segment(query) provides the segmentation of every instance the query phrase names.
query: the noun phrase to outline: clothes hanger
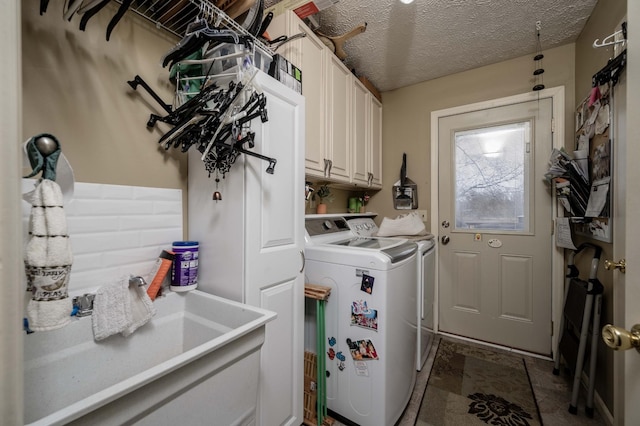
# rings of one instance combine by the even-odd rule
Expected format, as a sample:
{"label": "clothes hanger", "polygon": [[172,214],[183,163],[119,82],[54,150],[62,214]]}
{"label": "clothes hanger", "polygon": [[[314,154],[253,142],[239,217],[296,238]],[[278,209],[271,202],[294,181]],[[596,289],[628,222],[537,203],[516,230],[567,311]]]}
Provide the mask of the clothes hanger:
{"label": "clothes hanger", "polygon": [[99,4],[102,0],[85,0],[80,2],[82,3],[79,7],[78,12],[79,14],[83,14],[94,7]]}
{"label": "clothes hanger", "polygon": [[170,51],[166,53],[162,60],[162,66],[166,67],[169,63],[173,62],[172,66],[196,52],[211,41],[224,42],[237,44],[242,41],[236,32],[232,30],[224,28],[218,28],[221,17],[216,18],[216,24],[213,28],[209,26],[209,20],[212,15],[212,11],[210,12],[203,1],[200,5],[200,10],[194,22],[188,24],[185,35]]}
{"label": "clothes hanger", "polygon": [[[621,25],[622,29],[615,32],[604,38],[600,43],[598,38],[593,43],[593,47],[596,48],[604,47],[617,44],[624,43],[627,41],[627,26],[626,28],[627,23],[623,22]],[[623,35],[623,39],[619,40],[616,40],[616,36],[621,34]]]}
{"label": "clothes hanger", "polygon": [[46,11],[49,3],[49,0],[41,0],[40,3],[40,15],[42,15],[47,12]]}
{"label": "clothes hanger", "polygon": [[88,21],[96,14],[108,4],[111,0],[101,0],[98,4],[85,12],[82,17],[79,28],[81,31],[85,31]]}
{"label": "clothes hanger", "polygon": [[71,21],[72,18],[75,13],[78,12],[83,3],[83,0],[69,0],[68,3],[66,1],[66,9],[64,10],[63,17],[64,20]]}
{"label": "clothes hanger", "polygon": [[162,66],[165,67],[170,63],[176,63],[201,49],[207,42],[213,41],[237,44],[240,40],[237,34],[231,30],[203,29],[187,35],[173,48],[165,55],[162,61]]}
{"label": "clothes hanger", "polygon": [[106,40],[109,41],[111,33],[115,27],[125,14],[130,7],[133,0],[123,0],[117,12],[111,20],[108,25],[106,33]]}

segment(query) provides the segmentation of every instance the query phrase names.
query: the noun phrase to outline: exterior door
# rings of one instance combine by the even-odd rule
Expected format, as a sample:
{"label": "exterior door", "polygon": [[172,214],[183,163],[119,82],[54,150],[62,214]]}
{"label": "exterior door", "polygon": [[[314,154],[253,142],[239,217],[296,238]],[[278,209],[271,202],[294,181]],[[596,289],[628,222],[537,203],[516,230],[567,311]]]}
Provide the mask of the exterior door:
{"label": "exterior door", "polygon": [[552,149],[552,98],[543,98],[514,104],[441,117],[438,122],[439,200],[439,327],[441,331],[545,355],[551,355],[552,265],[552,199],[543,180]]}

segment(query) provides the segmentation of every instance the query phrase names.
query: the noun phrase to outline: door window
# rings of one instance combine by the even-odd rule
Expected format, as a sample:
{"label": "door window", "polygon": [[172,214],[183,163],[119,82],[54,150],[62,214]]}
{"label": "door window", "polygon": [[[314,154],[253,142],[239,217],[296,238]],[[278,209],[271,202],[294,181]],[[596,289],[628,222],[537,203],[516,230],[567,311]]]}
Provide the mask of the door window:
{"label": "door window", "polygon": [[459,131],[455,131],[454,136],[455,147],[453,168],[455,187],[455,231],[485,231],[529,233],[530,229],[529,160],[531,133],[531,122],[525,121],[495,126]]}

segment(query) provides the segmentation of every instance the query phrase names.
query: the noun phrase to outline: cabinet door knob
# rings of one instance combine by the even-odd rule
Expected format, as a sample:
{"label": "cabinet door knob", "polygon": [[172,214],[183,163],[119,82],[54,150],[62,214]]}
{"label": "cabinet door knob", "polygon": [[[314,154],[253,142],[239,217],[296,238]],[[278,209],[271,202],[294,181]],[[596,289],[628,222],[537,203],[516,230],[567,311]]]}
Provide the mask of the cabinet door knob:
{"label": "cabinet door knob", "polygon": [[323,172],[326,177],[328,174],[329,164],[330,160],[326,159],[324,159],[324,170]]}
{"label": "cabinet door knob", "polygon": [[302,273],[304,270],[306,262],[306,257],[305,259],[304,251],[301,250],[300,253],[301,254],[302,266],[299,272]]}

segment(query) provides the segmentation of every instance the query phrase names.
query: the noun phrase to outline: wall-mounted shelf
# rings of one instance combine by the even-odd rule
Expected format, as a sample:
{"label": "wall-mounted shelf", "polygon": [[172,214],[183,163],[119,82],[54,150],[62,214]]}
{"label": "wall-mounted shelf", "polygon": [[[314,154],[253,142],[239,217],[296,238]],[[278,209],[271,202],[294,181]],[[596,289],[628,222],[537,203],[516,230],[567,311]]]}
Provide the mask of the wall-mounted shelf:
{"label": "wall-mounted shelf", "polygon": [[189,23],[193,22],[198,16],[204,14],[212,17],[212,21],[219,21],[219,25],[226,28],[234,30],[239,34],[252,36],[255,47],[272,57],[274,54],[273,50],[264,43],[255,37],[217,6],[224,7],[235,1],[231,0],[220,0],[213,2],[206,0],[172,0],[168,1],[160,0],[143,0],[132,4],[130,11],[135,13],[145,18],[153,23],[157,27],[165,30],[180,38],[184,36]]}

